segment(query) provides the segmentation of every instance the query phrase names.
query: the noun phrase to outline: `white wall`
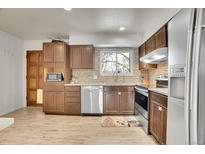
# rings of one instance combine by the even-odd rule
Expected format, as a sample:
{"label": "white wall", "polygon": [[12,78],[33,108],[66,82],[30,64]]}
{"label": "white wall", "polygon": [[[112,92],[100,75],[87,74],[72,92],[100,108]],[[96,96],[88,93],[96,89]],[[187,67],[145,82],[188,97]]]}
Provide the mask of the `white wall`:
{"label": "white wall", "polygon": [[0,115],[2,115],[13,111],[17,109],[25,106],[24,102],[24,98],[23,96],[24,94],[22,90],[23,88],[23,84],[24,80],[23,75],[23,46],[23,42],[22,40],[7,33],[0,31]]}

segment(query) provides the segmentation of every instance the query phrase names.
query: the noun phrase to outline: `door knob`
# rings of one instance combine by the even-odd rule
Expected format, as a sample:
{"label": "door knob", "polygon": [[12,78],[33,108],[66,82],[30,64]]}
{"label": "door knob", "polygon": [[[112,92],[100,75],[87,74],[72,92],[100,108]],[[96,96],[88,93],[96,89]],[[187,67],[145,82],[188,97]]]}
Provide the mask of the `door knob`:
{"label": "door knob", "polygon": [[159,106],[158,109],[160,111],[162,111],[162,107]]}
{"label": "door knob", "polygon": [[118,95],[121,95],[121,92],[118,92]]}

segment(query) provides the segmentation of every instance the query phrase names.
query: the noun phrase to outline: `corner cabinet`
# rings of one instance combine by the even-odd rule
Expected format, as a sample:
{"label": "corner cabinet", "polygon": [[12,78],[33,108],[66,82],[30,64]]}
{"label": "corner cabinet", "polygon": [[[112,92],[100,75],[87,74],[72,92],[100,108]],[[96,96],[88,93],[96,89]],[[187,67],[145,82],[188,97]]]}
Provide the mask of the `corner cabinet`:
{"label": "corner cabinet", "polygon": [[104,89],[104,114],[117,115],[121,115],[119,114],[126,115],[130,115],[134,114],[134,87],[130,86],[105,86]]}
{"label": "corner cabinet", "polygon": [[156,139],[160,144],[166,144],[166,140],[167,124],[167,96],[162,95],[154,92],[150,92],[150,132]]}
{"label": "corner cabinet", "polygon": [[71,45],[70,48],[71,54],[71,58],[70,60],[71,64],[71,68],[76,69],[93,69],[94,67],[94,59],[95,59],[94,55],[95,51],[93,45]]}

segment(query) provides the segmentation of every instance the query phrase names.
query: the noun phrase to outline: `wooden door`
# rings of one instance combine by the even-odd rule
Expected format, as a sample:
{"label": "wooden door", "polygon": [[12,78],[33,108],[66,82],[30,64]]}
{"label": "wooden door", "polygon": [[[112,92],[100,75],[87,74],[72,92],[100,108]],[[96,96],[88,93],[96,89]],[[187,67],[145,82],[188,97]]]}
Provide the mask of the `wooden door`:
{"label": "wooden door", "polygon": [[51,113],[52,113],[56,111],[56,104],[54,100],[55,96],[55,92],[52,92],[44,91],[43,96],[44,108],[44,112]]}
{"label": "wooden door", "polygon": [[55,92],[54,101],[54,102],[56,106],[56,112],[60,113],[64,113],[64,92]]}
{"label": "wooden door", "polygon": [[104,92],[104,113],[107,114],[119,114],[119,96],[117,91],[106,91],[108,92]]}
{"label": "wooden door", "polygon": [[43,43],[44,58],[44,62],[53,62],[54,60],[54,54],[53,47],[52,43]]}
{"label": "wooden door", "polygon": [[120,92],[120,96],[119,109],[120,114],[134,114],[134,92]]}
{"label": "wooden door", "polygon": [[155,35],[156,43],[156,48],[160,48],[167,47],[167,33],[166,26],[162,27]]}
{"label": "wooden door", "polygon": [[89,45],[87,46],[82,46],[82,58],[81,62],[82,68],[88,69],[92,69],[94,66],[94,50],[93,46]]}
{"label": "wooden door", "polygon": [[54,61],[55,62],[65,62],[66,47],[67,46],[63,43],[52,43],[53,47]]}
{"label": "wooden door", "polygon": [[40,105],[42,104],[37,104],[37,89],[42,89],[43,85],[43,62],[42,58],[43,56],[43,52],[41,51],[27,51],[27,77],[26,75],[27,79],[27,104],[28,106],[35,105],[33,106]]}
{"label": "wooden door", "polygon": [[71,68],[77,68],[75,69],[81,68],[81,60],[82,56],[81,58],[82,54],[82,51],[81,46],[71,46],[71,60],[70,58],[71,64]]}
{"label": "wooden door", "polygon": [[162,144],[166,144],[166,140],[167,126],[167,109],[166,108],[162,108],[162,137],[161,141],[162,139]]}

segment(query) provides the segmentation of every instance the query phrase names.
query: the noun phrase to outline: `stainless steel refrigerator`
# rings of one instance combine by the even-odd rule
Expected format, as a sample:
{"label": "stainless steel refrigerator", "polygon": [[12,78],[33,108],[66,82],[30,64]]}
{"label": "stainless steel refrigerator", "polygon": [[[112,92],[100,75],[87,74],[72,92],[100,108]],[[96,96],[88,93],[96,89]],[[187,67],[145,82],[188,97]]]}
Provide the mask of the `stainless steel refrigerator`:
{"label": "stainless steel refrigerator", "polygon": [[167,134],[167,144],[205,144],[205,28],[205,9],[182,9],[168,22],[168,49],[169,57],[168,61],[169,65],[169,94],[168,99]]}

